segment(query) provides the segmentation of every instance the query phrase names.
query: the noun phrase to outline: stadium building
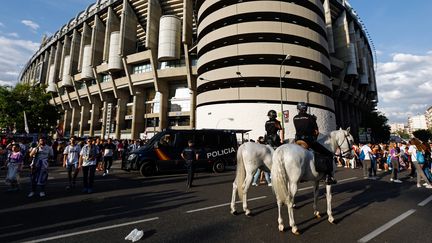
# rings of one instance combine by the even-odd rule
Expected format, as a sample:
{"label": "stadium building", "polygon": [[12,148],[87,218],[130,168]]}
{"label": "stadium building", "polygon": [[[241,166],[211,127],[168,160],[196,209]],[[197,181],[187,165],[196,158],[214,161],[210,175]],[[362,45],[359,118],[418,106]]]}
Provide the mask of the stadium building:
{"label": "stadium building", "polygon": [[44,39],[40,48],[25,66],[20,77],[21,82],[37,85],[46,84],[48,92],[52,93],[52,103],[60,107],[63,112],[61,123],[66,135],[111,137],[118,138],[143,138],[165,128],[179,129],[188,128],[221,128],[250,129],[249,138],[254,139],[264,134],[264,124],[268,110],[275,109],[284,121],[285,138],[292,138],[294,134],[292,118],[296,113],[296,104],[300,101],[307,102],[310,107],[309,112],[316,115],[320,129],[324,133],[339,127],[351,127],[353,134],[357,133],[362,114],[373,110],[378,102],[374,69],[374,50],[366,30],[355,11],[343,0],[291,0],[279,1],[221,0],[99,0],[70,20],[52,36]]}

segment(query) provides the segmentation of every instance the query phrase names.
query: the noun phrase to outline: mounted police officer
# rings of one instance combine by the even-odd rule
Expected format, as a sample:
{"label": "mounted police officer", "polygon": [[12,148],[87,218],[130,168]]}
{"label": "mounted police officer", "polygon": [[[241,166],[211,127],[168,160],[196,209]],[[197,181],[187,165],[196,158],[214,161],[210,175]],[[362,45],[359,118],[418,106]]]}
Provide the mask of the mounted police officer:
{"label": "mounted police officer", "polygon": [[316,116],[306,113],[308,107],[305,102],[299,102],[297,106],[298,113],[293,119],[294,124],[296,131],[295,138],[296,142],[300,140],[304,141],[308,146],[308,147],[313,149],[315,153],[315,161],[319,163],[325,163],[326,170],[325,173],[327,174],[326,179],[326,184],[335,184],[337,183],[333,176],[333,154],[320,144],[316,141],[319,134],[319,132],[316,120]]}
{"label": "mounted police officer", "polygon": [[277,115],[276,111],[274,110],[270,110],[267,115],[269,119],[265,124],[266,135],[265,138],[265,142],[275,148],[281,145],[281,140],[279,135],[278,134],[279,131],[282,130],[281,123],[276,119]]}

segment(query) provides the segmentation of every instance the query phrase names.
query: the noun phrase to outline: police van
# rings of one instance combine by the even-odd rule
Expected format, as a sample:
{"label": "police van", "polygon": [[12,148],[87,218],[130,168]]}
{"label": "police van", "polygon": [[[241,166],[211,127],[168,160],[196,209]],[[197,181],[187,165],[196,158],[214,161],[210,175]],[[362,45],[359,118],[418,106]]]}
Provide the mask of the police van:
{"label": "police van", "polygon": [[194,147],[198,155],[198,161],[196,161],[195,168],[200,169],[210,169],[217,173],[224,172],[227,165],[235,165],[237,148],[238,148],[237,133],[242,135],[251,130],[233,130],[211,129],[189,130],[172,130],[164,130],[158,133],[149,140],[147,144],[133,151],[130,151],[127,157],[122,163],[122,169],[127,171],[134,170],[139,170],[142,176],[150,176],[157,173],[177,171],[186,171],[185,163],[181,156],[182,151],[188,146],[188,140],[194,141]]}

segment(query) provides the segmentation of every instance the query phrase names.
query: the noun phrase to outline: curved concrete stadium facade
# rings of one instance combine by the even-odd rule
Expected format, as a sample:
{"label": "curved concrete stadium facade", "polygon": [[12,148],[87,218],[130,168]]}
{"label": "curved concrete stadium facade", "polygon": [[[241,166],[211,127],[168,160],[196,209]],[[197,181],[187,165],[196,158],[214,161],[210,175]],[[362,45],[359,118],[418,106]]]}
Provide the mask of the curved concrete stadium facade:
{"label": "curved concrete stadium facade", "polygon": [[296,104],[302,100],[310,105],[309,111],[317,116],[320,129],[324,133],[337,128],[350,126],[356,134],[363,112],[369,112],[376,106],[377,98],[373,53],[364,29],[355,12],[346,1],[338,0],[235,1],[201,0],[99,0],[65,24],[56,34],[43,40],[41,46],[22,71],[20,81],[36,85],[45,84],[53,96],[52,103],[60,107],[64,114],[61,122],[67,135],[112,137],[119,138],[141,138],[165,128],[223,128],[250,129],[249,138],[254,139],[263,134],[267,111],[271,109],[289,114],[289,118],[285,123],[285,138],[292,138],[294,134],[292,118],[296,113]]}

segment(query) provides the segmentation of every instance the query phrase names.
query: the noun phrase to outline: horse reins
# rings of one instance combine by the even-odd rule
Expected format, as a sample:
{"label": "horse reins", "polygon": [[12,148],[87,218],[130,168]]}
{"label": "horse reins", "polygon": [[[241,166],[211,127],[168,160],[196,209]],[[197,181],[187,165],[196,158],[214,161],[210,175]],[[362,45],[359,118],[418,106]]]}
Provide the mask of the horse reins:
{"label": "horse reins", "polygon": [[[351,154],[352,148],[352,146],[349,141],[348,136],[347,134],[344,134],[345,139],[344,140],[339,146],[338,142],[337,145],[340,151],[340,156],[346,158],[348,158],[343,155],[347,154]],[[348,150],[344,151],[342,151],[341,147],[345,142],[345,140],[348,145]]]}

